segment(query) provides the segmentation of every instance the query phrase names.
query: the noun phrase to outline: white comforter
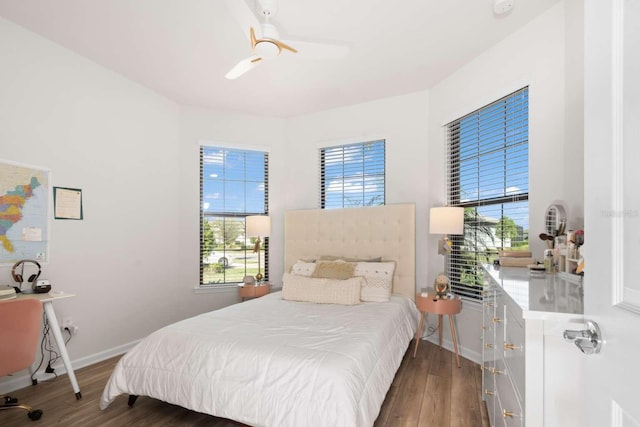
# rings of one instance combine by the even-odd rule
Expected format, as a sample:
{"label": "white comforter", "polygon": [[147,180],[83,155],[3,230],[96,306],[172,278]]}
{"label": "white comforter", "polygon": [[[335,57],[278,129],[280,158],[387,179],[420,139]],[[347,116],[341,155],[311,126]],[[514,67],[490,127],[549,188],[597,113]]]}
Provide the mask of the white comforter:
{"label": "white comforter", "polygon": [[124,393],[152,397],[197,411],[235,420],[255,426],[293,427],[318,426],[371,426],[379,414],[380,408],[409,343],[415,332],[419,315],[413,302],[405,297],[393,295],[389,303],[364,303],[354,306],[283,301],[279,292],[267,296],[200,315],[162,328],[140,342],[119,361],[106,386],[100,402],[101,409],[105,409],[117,395]]}

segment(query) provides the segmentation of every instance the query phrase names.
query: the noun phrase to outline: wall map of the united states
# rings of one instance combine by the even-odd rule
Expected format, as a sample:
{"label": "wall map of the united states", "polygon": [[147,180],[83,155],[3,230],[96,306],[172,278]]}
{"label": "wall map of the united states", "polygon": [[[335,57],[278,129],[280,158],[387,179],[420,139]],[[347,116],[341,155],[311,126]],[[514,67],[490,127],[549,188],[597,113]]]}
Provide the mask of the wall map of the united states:
{"label": "wall map of the united states", "polygon": [[16,186],[15,190],[7,192],[5,195],[0,195],[0,241],[7,252],[14,253],[14,248],[12,243],[7,237],[7,231],[22,219],[22,209],[26,202],[33,196],[33,192],[40,184],[36,177],[32,177],[29,184]]}
{"label": "wall map of the united states", "polygon": [[22,259],[37,259],[41,261],[47,261],[49,202],[50,191],[48,174],[46,170],[0,161],[0,263],[6,264],[15,262]]}

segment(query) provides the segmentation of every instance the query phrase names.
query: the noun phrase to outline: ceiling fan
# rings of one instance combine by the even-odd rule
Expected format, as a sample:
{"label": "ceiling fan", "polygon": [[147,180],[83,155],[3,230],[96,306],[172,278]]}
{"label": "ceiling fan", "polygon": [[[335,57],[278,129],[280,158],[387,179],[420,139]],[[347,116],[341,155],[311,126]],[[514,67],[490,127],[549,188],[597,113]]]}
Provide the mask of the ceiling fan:
{"label": "ceiling fan", "polygon": [[242,60],[237,64],[224,76],[228,79],[236,79],[261,63],[278,57],[284,52],[297,55],[295,57],[314,59],[336,59],[346,56],[350,50],[344,45],[310,42],[298,40],[280,40],[278,29],[270,21],[277,12],[277,0],[256,0],[256,11],[262,18],[262,23],[244,0],[225,0],[227,7],[249,40],[254,54]]}

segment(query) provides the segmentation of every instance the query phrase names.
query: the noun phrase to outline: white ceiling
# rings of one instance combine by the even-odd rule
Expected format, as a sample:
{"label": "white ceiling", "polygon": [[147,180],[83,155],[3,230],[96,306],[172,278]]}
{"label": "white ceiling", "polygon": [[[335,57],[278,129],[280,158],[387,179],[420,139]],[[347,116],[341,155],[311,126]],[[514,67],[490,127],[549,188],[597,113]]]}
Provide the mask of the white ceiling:
{"label": "white ceiling", "polygon": [[[282,38],[343,43],[350,47],[350,55],[338,60],[302,60],[290,54],[262,64],[236,80],[228,80],[223,77],[236,63],[252,53],[245,34],[232,18],[222,0],[0,0],[0,16],[58,43],[181,104],[198,107],[280,117],[288,117],[410,92],[428,89],[461,66],[559,1],[555,0],[516,0],[513,10],[507,16],[495,17],[491,0],[279,0],[279,11],[273,22],[278,26]],[[257,0],[246,0],[251,6]]]}

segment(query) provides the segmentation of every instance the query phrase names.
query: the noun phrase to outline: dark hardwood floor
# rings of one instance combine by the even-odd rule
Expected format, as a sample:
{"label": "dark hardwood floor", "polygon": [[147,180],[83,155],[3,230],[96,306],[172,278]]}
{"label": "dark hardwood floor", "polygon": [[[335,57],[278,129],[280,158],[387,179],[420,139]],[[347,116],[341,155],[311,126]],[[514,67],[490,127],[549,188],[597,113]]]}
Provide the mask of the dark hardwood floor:
{"label": "dark hardwood floor", "polygon": [[[456,427],[480,427],[489,426],[486,408],[481,398],[481,372],[478,365],[461,357],[461,368],[457,368],[453,353],[440,349],[429,341],[421,341],[416,359],[411,358],[413,350],[412,342],[384,402],[374,427],[419,426]],[[79,426],[83,427],[100,426],[217,426],[241,426],[242,424],[191,411],[150,398],[140,397],[132,408],[127,407],[127,396],[120,396],[104,411],[100,411],[98,403],[104,387],[118,359],[114,358],[75,371],[82,393],[82,400],[76,400],[73,391],[66,375],[11,393],[22,401],[45,411],[40,421],[29,421],[25,411],[0,411],[0,426]]]}

